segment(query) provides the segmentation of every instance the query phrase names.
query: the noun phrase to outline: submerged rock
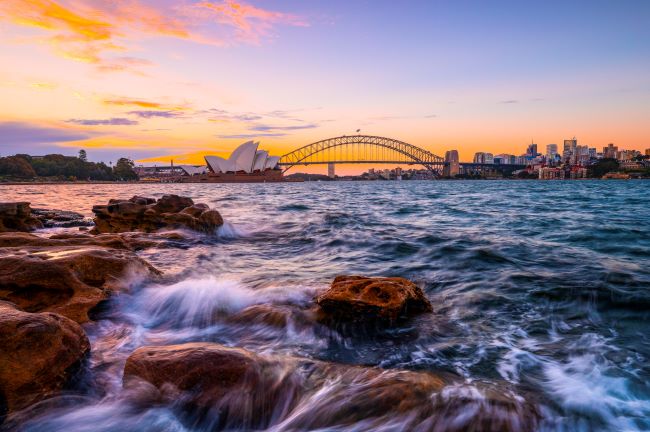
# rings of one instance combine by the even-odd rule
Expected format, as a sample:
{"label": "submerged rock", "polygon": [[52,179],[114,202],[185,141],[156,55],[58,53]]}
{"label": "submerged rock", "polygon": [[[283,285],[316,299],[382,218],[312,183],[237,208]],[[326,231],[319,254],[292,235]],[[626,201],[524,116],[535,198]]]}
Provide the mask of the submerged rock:
{"label": "submerged rock", "polygon": [[213,343],[190,343],[182,345],[138,348],[127,360],[124,372],[124,385],[135,389],[142,380],[157,388],[165,400],[179,408],[195,427],[209,425],[210,430],[234,428],[264,428],[280,424],[282,430],[338,429],[361,424],[368,430],[383,427],[394,421],[403,430],[447,430],[524,431],[533,430],[539,417],[536,407],[504,389],[499,393],[456,384],[431,373],[336,364],[295,357],[259,355],[243,349],[229,348]]}
{"label": "submerged rock", "polygon": [[111,199],[108,205],[98,205],[93,207],[95,227],[93,233],[110,233],[134,231],[152,232],[162,229],[186,229],[210,233],[223,224],[223,220],[220,214],[215,210],[210,210],[206,204],[195,204],[191,198],[174,195],[166,195],[156,201],[152,198],[147,198],[135,196],[128,200],[121,200]]}
{"label": "submerged rock", "polygon": [[322,318],[326,320],[357,322],[381,321],[394,322],[399,318],[421,312],[432,312],[432,306],[419,287],[407,279],[396,277],[391,278],[385,277],[339,276],[334,279],[330,288],[316,299],[316,303],[320,306]]}
{"label": "submerged rock", "polygon": [[6,406],[5,410],[10,412],[21,409],[33,403],[46,398],[60,390],[64,386],[90,349],[89,341],[80,326],[72,320],[53,313],[30,313],[19,310],[12,304],[0,300],[0,418],[3,413],[2,400]]}
{"label": "submerged rock", "polygon": [[47,228],[56,227],[78,227],[91,226],[93,225],[92,221],[81,214],[71,211],[55,209],[32,209],[32,215],[42,222],[43,226]]}
{"label": "submerged rock", "polygon": [[32,216],[32,211],[29,202],[6,202],[4,203],[0,203],[0,232],[17,231],[27,232],[44,227],[41,221]]}
{"label": "submerged rock", "polygon": [[129,288],[129,279],[147,277],[159,274],[156,269],[130,251],[93,246],[30,246],[26,247],[7,247],[0,249],[0,299],[12,302],[28,312],[41,312],[45,311],[58,313],[80,323],[89,321],[88,312],[113,293]]}

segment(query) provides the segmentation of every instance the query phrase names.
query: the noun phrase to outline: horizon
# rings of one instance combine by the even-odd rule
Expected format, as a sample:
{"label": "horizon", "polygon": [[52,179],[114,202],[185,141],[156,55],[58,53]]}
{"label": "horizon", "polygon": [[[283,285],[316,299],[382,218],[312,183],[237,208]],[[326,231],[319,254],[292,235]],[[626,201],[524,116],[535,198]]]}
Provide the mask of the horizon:
{"label": "horizon", "polygon": [[[541,148],[577,136],[579,143],[600,149],[611,142],[623,149],[643,150],[650,147],[650,75],[650,3],[638,0],[621,3],[593,2],[550,2],[534,5],[505,1],[490,6],[477,1],[446,3],[415,2],[405,6],[384,2],[368,3],[271,1],[235,2],[132,1],[118,4],[96,0],[83,1],[11,0],[0,3],[1,60],[6,66],[0,74],[0,150],[4,155],[17,153],[74,155],[84,148],[90,160],[108,162],[124,155],[141,163],[161,162],[200,163],[204,154],[224,155],[249,138],[261,141],[260,147],[280,155],[317,140],[356,133],[385,136],[405,141],[444,157],[446,150],[458,149],[461,161],[470,161],[475,152],[522,154],[532,139]],[[361,167],[340,167],[342,175],[368,169]]]}

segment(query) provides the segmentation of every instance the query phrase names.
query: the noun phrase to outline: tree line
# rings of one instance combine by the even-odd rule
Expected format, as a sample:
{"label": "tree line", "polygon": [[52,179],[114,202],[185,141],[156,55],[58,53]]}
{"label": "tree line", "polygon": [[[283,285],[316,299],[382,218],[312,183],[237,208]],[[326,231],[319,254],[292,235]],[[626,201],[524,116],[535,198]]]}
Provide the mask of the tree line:
{"label": "tree line", "polygon": [[136,180],[138,177],[134,170],[134,162],[127,158],[120,158],[114,166],[109,166],[102,162],[89,162],[85,151],[81,150],[78,157],[53,154],[36,157],[25,154],[17,154],[13,156],[0,157],[0,177],[13,178],[24,180],[42,178],[53,178],[59,180],[83,180],[116,181]]}

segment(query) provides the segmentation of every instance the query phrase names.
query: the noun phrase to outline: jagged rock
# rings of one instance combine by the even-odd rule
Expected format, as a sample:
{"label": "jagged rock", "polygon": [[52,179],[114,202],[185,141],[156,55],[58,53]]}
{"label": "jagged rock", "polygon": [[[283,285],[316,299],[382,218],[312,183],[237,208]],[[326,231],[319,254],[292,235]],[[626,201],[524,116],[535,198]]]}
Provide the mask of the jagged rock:
{"label": "jagged rock", "polygon": [[368,277],[358,276],[339,276],[334,279],[330,288],[316,299],[321,311],[320,315],[325,320],[360,322],[381,321],[394,322],[402,317],[421,312],[429,312],[433,309],[430,303],[420,288],[412,282],[403,278]]}
{"label": "jagged rock", "polygon": [[0,249],[0,299],[12,302],[28,312],[41,312],[46,311],[58,313],[80,323],[89,321],[88,312],[115,292],[128,289],[132,280],[159,274],[157,270],[130,251],[93,246],[27,246],[25,247],[7,247]]}
{"label": "jagged rock", "polygon": [[[5,410],[11,413],[54,394],[63,387],[91,348],[87,337],[79,325],[73,321],[60,315],[52,313],[30,313],[19,310],[13,304],[0,301],[0,405],[3,400],[6,405]],[[0,418],[3,410],[1,406],[0,407]]]}
{"label": "jagged rock", "polygon": [[93,233],[110,233],[134,231],[152,232],[162,229],[178,229],[182,228],[211,233],[224,223],[220,214],[215,210],[210,210],[206,204],[196,204],[189,198],[176,195],[166,195],[156,201],[154,199],[135,196],[128,200],[111,199],[108,205],[99,205],[93,207],[95,227]]}
{"label": "jagged rock", "polygon": [[36,229],[43,228],[42,222],[33,217],[31,211],[30,202],[5,202],[0,204],[0,232],[21,231],[25,232],[32,231]]}
{"label": "jagged rock", "polygon": [[535,430],[539,415],[534,404],[525,401],[503,388],[497,393],[457,384],[430,373],[336,364],[296,357],[259,355],[243,349],[229,348],[213,343],[189,343],[181,345],[138,348],[127,360],[124,372],[124,386],[135,388],[144,380],[158,389],[163,399],[178,405],[200,422],[202,416],[213,429],[243,428],[248,429],[267,428],[282,419],[282,430],[337,430],[363,422],[370,431],[398,418],[402,430],[477,430],[522,431]]}
{"label": "jagged rock", "polygon": [[64,210],[54,209],[32,209],[32,215],[42,222],[43,226],[47,228],[54,227],[76,227],[91,226],[93,225],[92,220],[79,213]]}

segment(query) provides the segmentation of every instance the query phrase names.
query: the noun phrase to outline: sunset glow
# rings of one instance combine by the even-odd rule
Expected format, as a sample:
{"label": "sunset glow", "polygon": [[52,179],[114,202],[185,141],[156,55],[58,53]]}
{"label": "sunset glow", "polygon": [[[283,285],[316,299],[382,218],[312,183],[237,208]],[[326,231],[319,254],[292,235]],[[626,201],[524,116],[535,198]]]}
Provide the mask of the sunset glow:
{"label": "sunset glow", "polygon": [[[113,161],[122,155],[144,162],[202,163],[203,154],[226,155],[241,142],[256,139],[274,154],[283,154],[308,143],[335,136],[362,133],[397,138],[444,156],[445,150],[458,149],[462,160],[470,160],[475,151],[522,153],[531,139],[542,146],[575,136],[583,143],[600,149],[610,141],[622,148],[650,148],[650,5],[647,1],[607,2],[546,2],[532,5],[505,1],[498,15],[487,2],[408,2],[408,8],[398,2],[200,1],[154,0],[3,0],[0,5],[0,154],[74,154],[83,147],[91,160]],[[343,169],[359,171],[368,167],[358,166]]]}

